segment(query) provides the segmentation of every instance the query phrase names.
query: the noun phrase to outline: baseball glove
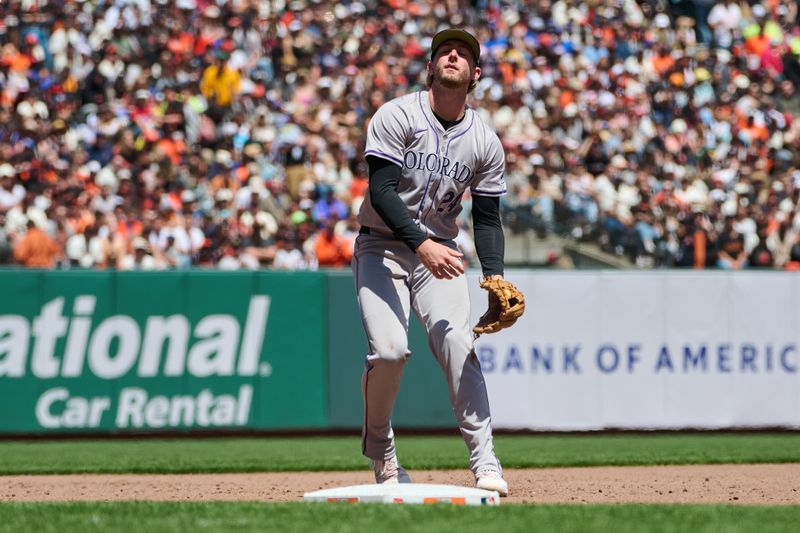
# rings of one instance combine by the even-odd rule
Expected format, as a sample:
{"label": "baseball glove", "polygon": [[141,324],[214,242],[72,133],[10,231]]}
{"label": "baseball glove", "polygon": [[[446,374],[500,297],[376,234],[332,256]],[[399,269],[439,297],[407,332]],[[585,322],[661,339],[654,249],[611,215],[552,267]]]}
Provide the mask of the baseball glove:
{"label": "baseball glove", "polygon": [[485,277],[481,282],[480,287],[488,291],[488,308],[473,329],[476,338],[483,333],[493,333],[512,326],[523,313],[525,308],[524,295],[510,282],[499,276]]}

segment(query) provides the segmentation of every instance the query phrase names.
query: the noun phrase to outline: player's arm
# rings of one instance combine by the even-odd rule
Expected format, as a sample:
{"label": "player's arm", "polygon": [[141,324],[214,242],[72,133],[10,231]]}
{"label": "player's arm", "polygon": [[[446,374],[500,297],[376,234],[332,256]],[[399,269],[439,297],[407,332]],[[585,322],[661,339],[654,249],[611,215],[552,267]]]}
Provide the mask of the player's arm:
{"label": "player's arm", "polygon": [[504,237],[500,215],[499,198],[495,197],[474,195],[472,202],[472,215],[476,250],[484,276],[503,275],[504,271]]}
{"label": "player's arm", "polygon": [[497,135],[493,134],[488,136],[483,147],[484,162],[479,168],[472,186],[472,212],[474,236],[476,250],[484,276],[502,276],[504,271],[504,237],[500,215],[499,199],[507,190],[504,177],[505,167],[505,154],[501,143]]}
{"label": "player's arm", "polygon": [[371,202],[375,210],[384,222],[398,239],[402,240],[411,250],[416,250],[428,237],[410,217],[407,207],[400,198],[397,192],[402,170],[400,166],[385,159],[374,156],[367,156],[366,158],[369,168],[369,184],[368,188]]}

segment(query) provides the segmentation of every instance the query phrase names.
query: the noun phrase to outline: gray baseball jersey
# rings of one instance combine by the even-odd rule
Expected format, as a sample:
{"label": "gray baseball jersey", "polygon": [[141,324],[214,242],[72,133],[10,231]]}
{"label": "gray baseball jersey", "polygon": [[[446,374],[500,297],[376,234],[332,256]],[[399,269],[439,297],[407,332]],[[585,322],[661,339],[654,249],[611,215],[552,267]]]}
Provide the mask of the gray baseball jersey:
{"label": "gray baseball jersey", "polygon": [[[446,131],[432,112],[426,90],[396,98],[383,105],[372,118],[368,130],[365,155],[383,158],[403,167],[397,194],[408,207],[410,216],[428,235],[441,239],[454,239],[457,234],[456,218],[461,210],[461,197],[468,188],[474,195],[501,196],[507,192],[504,177],[505,158],[503,148],[497,136],[472,109],[467,107],[462,122]],[[389,231],[372,205],[368,194],[359,212],[359,222],[364,226]]]}

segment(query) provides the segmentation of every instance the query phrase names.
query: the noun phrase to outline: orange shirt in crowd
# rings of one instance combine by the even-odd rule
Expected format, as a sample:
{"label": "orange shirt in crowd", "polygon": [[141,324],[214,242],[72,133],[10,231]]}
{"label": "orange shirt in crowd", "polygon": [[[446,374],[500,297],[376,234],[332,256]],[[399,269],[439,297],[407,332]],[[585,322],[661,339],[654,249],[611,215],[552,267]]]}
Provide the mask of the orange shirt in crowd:
{"label": "orange shirt in crowd", "polygon": [[757,56],[761,56],[764,52],[770,45],[770,38],[766,35],[760,34],[762,35],[753,36],[746,39],[744,45],[745,50],[752,54]]}
{"label": "orange shirt in crowd", "polygon": [[27,232],[14,249],[14,256],[17,261],[27,267],[40,268],[51,268],[55,266],[56,259],[60,251],[59,245],[38,227],[33,226],[28,228]]}
{"label": "orange shirt in crowd", "polygon": [[672,201],[676,205],[681,208],[685,207],[687,204],[682,195],[678,194],[673,191],[666,191],[662,190],[655,194],[652,199],[652,203],[655,205],[660,205],[668,201]]}
{"label": "orange shirt in crowd", "polygon": [[338,267],[344,267],[350,263],[352,256],[352,248],[351,243],[348,239],[336,234],[330,229],[323,229],[317,236],[314,243],[314,251],[318,261],[319,266]]}
{"label": "orange shirt in crowd", "polygon": [[30,56],[21,52],[15,47],[12,45],[4,48],[2,56],[2,63],[7,66],[12,72],[25,73],[29,70],[33,62]]}
{"label": "orange shirt in crowd", "polygon": [[758,140],[763,142],[767,142],[769,138],[769,131],[765,125],[756,125],[753,120],[750,120],[751,117],[745,116],[740,116],[738,120],[738,126],[742,132],[746,134],[751,141]]}
{"label": "orange shirt in crowd", "polygon": [[693,265],[695,269],[701,269],[705,268],[707,247],[707,237],[706,233],[700,230],[694,231],[693,261]]}
{"label": "orange shirt in crowd", "polygon": [[669,54],[662,55],[657,55],[653,56],[652,60],[653,68],[657,73],[662,74],[671,69],[675,65],[675,61],[673,57]]}
{"label": "orange shirt in crowd", "polygon": [[506,63],[501,63],[498,67],[498,69],[501,73],[504,85],[509,85],[514,81],[513,65]]}
{"label": "orange shirt in crowd", "polygon": [[165,156],[169,158],[173,165],[180,165],[182,158],[182,154],[186,152],[187,146],[183,140],[178,140],[171,138],[164,138],[157,141],[157,146]]}
{"label": "orange shirt in crowd", "polygon": [[77,213],[67,216],[66,223],[72,231],[74,233],[84,233],[86,229],[95,224],[96,218],[92,211],[88,209],[85,209]]}
{"label": "orange shirt in crowd", "polygon": [[118,221],[116,228],[116,233],[121,236],[126,238],[130,236],[137,236],[142,234],[144,230],[144,225],[141,221],[137,220],[129,220],[127,221],[122,219]]}
{"label": "orange shirt in crowd", "polygon": [[351,199],[360,198],[364,197],[366,195],[369,185],[368,179],[363,177],[354,177],[351,182],[349,190]]}
{"label": "orange shirt in crowd", "polygon": [[752,141],[757,140],[764,142],[768,141],[769,137],[769,133],[766,127],[761,127],[753,126],[751,127],[743,128],[743,132],[747,134],[748,138]]}
{"label": "orange shirt in crowd", "polygon": [[575,101],[574,95],[573,91],[569,90],[565,90],[560,93],[559,98],[559,105],[561,109],[565,108],[566,106]]}

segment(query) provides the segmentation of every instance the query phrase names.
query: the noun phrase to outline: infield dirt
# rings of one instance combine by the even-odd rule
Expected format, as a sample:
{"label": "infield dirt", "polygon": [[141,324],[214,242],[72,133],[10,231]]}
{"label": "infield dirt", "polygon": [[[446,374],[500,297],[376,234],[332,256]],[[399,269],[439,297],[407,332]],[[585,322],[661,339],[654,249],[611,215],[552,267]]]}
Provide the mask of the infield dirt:
{"label": "infield dirt", "polygon": [[[760,464],[756,465],[712,465],[522,469],[506,469],[505,475],[512,493],[503,503],[702,503],[800,505],[800,464]],[[371,471],[356,472],[313,472],[193,474],[178,475],[100,474],[16,476],[0,476],[0,501],[110,501],[133,500],[170,501],[244,501],[289,502],[301,501],[304,493],[326,488],[373,483]],[[473,486],[473,478],[469,471],[409,470],[414,482]]]}

